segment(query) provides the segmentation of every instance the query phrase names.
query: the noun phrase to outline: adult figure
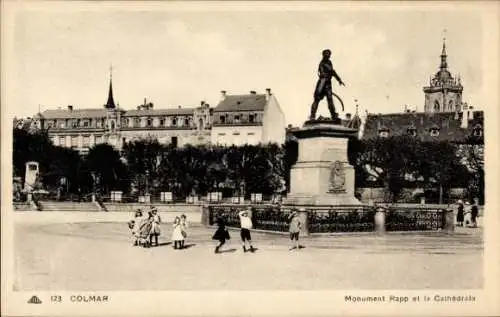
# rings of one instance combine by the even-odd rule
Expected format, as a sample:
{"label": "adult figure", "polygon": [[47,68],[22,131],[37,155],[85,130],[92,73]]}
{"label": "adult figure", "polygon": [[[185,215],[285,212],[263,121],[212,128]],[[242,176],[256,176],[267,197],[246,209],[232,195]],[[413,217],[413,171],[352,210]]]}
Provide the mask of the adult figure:
{"label": "adult figure", "polygon": [[464,205],[461,199],[456,203],[458,204],[457,211],[457,217],[456,215],[457,225],[459,226],[463,226],[464,218]]}
{"label": "adult figure", "polygon": [[[300,249],[299,240],[299,236],[301,228],[301,224],[297,211],[297,209],[293,209],[291,214],[289,218],[289,227],[290,239],[292,243],[292,246],[290,250],[294,249],[298,250]],[[294,243],[295,240],[295,245]]]}
{"label": "adult figure", "polygon": [[477,203],[476,202],[472,205],[471,210],[471,223],[474,228],[478,227],[477,226],[477,219],[479,211]]}
{"label": "adult figure", "polygon": [[[314,94],[314,99],[313,103],[311,107],[310,120],[314,120],[315,119],[318,106],[319,102],[325,97],[327,98],[328,107],[331,115],[331,118],[334,119],[338,118],[338,114],[336,113],[334,104],[333,99],[333,95],[331,79],[333,76],[338,82],[340,86],[346,86],[333,68],[332,62],[330,61],[331,53],[330,49],[325,49],[322,53],[323,57],[318,67],[318,74],[319,78],[317,82]],[[342,102],[339,97],[339,101]]]}

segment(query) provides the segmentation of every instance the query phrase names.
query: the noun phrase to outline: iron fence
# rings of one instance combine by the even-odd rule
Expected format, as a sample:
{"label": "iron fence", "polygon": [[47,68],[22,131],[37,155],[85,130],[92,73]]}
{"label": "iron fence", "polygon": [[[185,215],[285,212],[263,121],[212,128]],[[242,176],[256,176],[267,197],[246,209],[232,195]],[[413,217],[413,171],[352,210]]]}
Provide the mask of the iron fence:
{"label": "iron fence", "polygon": [[[254,206],[251,215],[254,230],[255,229],[282,232],[288,231],[290,210],[282,210],[276,205],[263,205],[259,204]],[[242,210],[246,208],[246,206],[230,205],[211,205],[209,208],[209,224],[214,225],[219,217],[224,219],[226,226],[230,227],[239,228],[240,226],[240,221],[238,213]]]}
{"label": "iron fence", "polygon": [[337,207],[330,208],[312,209],[308,210],[308,215],[309,233],[325,233],[329,232],[333,233],[338,232],[367,232],[374,231],[375,225],[374,215],[375,215],[374,209],[366,206],[335,206]]}
{"label": "iron fence", "polygon": [[443,209],[433,208],[429,208],[393,207],[389,207],[386,213],[385,226],[387,231],[429,231],[441,229],[445,226],[445,212]]}

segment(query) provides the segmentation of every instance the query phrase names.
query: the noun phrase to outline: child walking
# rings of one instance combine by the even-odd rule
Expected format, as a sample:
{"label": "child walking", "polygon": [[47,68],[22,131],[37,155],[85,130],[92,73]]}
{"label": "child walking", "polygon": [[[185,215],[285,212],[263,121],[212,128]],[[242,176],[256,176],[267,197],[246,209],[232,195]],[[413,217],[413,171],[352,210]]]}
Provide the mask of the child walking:
{"label": "child walking", "polygon": [[246,243],[247,241],[249,245],[249,250],[253,253],[255,250],[252,244],[251,238],[250,229],[252,229],[252,221],[250,217],[249,218],[249,214],[252,210],[250,206],[247,209],[240,212],[239,213],[241,231],[240,234],[242,241],[243,252],[247,252]]}
{"label": "child walking", "polygon": [[[298,214],[296,210],[293,210],[291,214],[289,219],[290,219],[289,227],[290,239],[292,243],[292,246],[290,250],[296,249],[298,250],[300,249],[299,242],[299,236],[301,228],[301,223]],[[295,246],[293,243],[295,239]]]}
{"label": "child walking", "polygon": [[219,217],[217,220],[217,225],[218,227],[212,238],[213,240],[217,240],[220,242],[219,243],[216,247],[214,252],[217,254],[221,252],[220,251],[221,247],[225,244],[226,240],[230,240],[230,236],[229,233],[225,227],[225,223],[223,218]]}
{"label": "child walking", "polygon": [[132,236],[132,241],[134,246],[138,246],[138,234],[140,226],[140,224],[142,216],[142,211],[138,208],[135,213],[134,218],[129,221],[128,225],[131,230]]}
{"label": "child walking", "polygon": [[182,242],[184,239],[184,237],[182,233],[182,227],[180,219],[181,218],[177,216],[174,221],[173,226],[172,240],[174,241],[174,249],[179,250],[177,249],[181,249],[182,243]]}

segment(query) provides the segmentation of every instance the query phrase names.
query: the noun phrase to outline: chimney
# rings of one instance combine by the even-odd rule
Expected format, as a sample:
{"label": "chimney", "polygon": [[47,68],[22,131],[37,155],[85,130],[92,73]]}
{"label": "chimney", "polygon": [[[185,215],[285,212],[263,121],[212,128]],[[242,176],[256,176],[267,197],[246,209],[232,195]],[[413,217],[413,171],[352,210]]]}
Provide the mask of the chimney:
{"label": "chimney", "polygon": [[351,120],[351,113],[347,113],[345,114],[346,120]]}
{"label": "chimney", "polygon": [[73,105],[68,105],[68,110],[71,111],[73,110]]}
{"label": "chimney", "polygon": [[141,110],[141,106],[137,106],[137,110]]}
{"label": "chimney", "polygon": [[142,104],[146,105],[146,98],[144,98],[144,103]]}
{"label": "chimney", "polygon": [[408,113],[408,105],[405,104],[404,107],[404,112],[407,113]]}
{"label": "chimney", "polygon": [[181,109],[182,108],[180,104],[178,107],[178,109]]}
{"label": "chimney", "polygon": [[254,90],[250,91],[250,94],[255,95],[256,93],[256,91],[252,91]]}
{"label": "chimney", "polygon": [[270,88],[266,88],[266,100],[270,100],[269,99],[271,95],[271,89]]}
{"label": "chimney", "polygon": [[221,101],[225,100],[226,96],[226,92],[227,91],[223,90],[221,92]]}
{"label": "chimney", "polygon": [[200,103],[202,107],[205,105],[205,101],[201,101]]}

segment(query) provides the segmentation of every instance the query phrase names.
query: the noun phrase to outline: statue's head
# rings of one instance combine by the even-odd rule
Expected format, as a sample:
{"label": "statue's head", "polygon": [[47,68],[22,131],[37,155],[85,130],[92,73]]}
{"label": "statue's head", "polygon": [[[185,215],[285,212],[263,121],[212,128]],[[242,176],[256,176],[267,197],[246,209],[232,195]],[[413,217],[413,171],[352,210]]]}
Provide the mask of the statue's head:
{"label": "statue's head", "polygon": [[330,49],[326,49],[322,51],[322,54],[324,58],[330,58],[331,54],[331,50]]}

